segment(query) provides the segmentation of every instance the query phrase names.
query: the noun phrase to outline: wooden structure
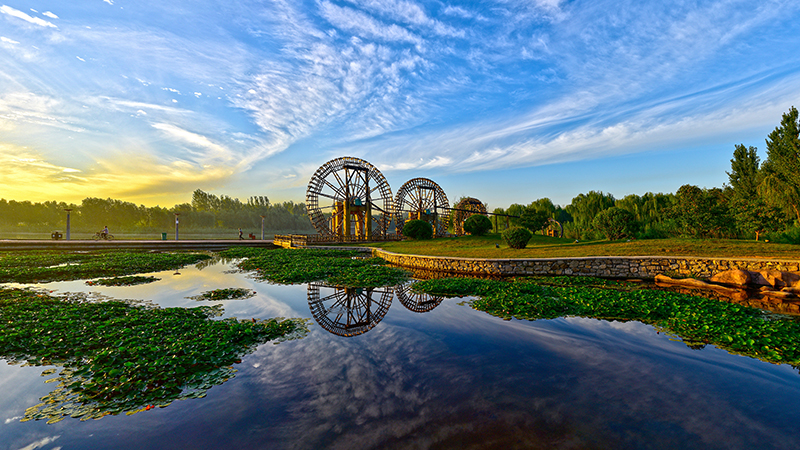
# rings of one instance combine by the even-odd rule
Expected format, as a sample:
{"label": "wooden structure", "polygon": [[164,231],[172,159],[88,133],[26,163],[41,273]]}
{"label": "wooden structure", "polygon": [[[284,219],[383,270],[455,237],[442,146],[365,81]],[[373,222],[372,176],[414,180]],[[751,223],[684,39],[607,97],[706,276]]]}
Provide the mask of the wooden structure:
{"label": "wooden structure", "polygon": [[485,206],[479,199],[468,197],[461,200],[450,213],[453,214],[453,228],[456,235],[460,236],[465,234],[463,226],[465,221],[471,216],[477,214],[487,215],[487,211]]}
{"label": "wooden structure", "polygon": [[[334,236],[343,241],[384,239],[392,219],[393,205],[392,191],[381,172],[367,161],[352,157],[342,157],[327,162],[316,171],[308,184],[306,196],[307,213],[313,225],[319,234],[325,236]],[[330,204],[324,207],[320,204],[330,199]]]}
{"label": "wooden structure", "polygon": [[397,234],[401,234],[405,222],[409,220],[424,220],[432,224],[434,232],[434,237],[440,237],[446,235],[449,210],[449,203],[446,195],[440,186],[430,179],[424,178],[414,178],[404,183],[397,192],[394,202],[394,215]]}

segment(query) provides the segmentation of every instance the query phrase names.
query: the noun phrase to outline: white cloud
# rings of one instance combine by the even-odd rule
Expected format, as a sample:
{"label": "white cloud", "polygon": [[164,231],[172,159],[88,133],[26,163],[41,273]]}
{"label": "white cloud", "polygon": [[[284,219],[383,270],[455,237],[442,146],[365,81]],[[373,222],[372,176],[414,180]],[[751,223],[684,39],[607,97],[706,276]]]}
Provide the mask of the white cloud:
{"label": "white cloud", "polygon": [[110,5],[113,5],[114,4],[113,0],[102,0],[106,3]]}
{"label": "white cloud", "polygon": [[0,42],[2,42],[10,44],[19,44],[19,42],[6,37],[0,36]]}
{"label": "white cloud", "polygon": [[386,16],[394,20],[429,29],[438,35],[452,37],[465,37],[465,32],[443,23],[430,17],[418,4],[402,0],[348,0],[351,2],[369,10]]}
{"label": "white cloud", "polygon": [[20,450],[34,450],[49,445],[60,437],[59,434],[51,437],[46,437],[36,441],[26,446],[21,448]]}
{"label": "white cloud", "polygon": [[163,123],[156,123],[151,126],[161,131],[178,140],[193,146],[203,148],[211,151],[207,156],[229,160],[230,153],[226,148],[209,140],[206,136],[191,132],[171,124]]}
{"label": "white cloud", "polygon": [[0,8],[0,12],[23,20],[30,23],[40,26],[46,27],[57,28],[57,26],[47,21],[37,17],[33,17],[25,13],[10,7],[6,5],[2,5]]}
{"label": "white cloud", "polygon": [[45,11],[47,12],[42,13],[43,15],[54,19],[58,19],[59,17],[55,14],[49,11]]}
{"label": "white cloud", "polygon": [[361,12],[351,8],[338,6],[328,1],[324,1],[320,4],[323,17],[334,26],[338,28],[367,38],[372,38],[392,42],[405,42],[420,45],[423,43],[422,39],[406,29],[394,24],[387,24],[379,21]]}
{"label": "white cloud", "polygon": [[76,56],[77,59],[83,62],[85,62],[85,59],[82,58],[78,56]]}

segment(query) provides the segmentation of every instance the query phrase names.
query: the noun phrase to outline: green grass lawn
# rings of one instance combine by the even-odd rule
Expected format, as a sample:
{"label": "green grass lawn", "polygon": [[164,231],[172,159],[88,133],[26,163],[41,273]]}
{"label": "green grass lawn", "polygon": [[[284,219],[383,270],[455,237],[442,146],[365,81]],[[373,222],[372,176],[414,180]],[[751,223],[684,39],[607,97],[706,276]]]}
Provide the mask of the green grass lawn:
{"label": "green grass lawn", "polygon": [[686,256],[709,257],[736,257],[781,259],[800,260],[800,245],[766,243],[762,241],[754,241],[719,239],[663,239],[622,241],[582,241],[577,243],[573,240],[535,235],[528,244],[527,248],[520,250],[509,248],[498,233],[485,236],[467,236],[419,241],[382,242],[367,245],[398,253],[441,256],[479,258],[539,258],[601,256]]}

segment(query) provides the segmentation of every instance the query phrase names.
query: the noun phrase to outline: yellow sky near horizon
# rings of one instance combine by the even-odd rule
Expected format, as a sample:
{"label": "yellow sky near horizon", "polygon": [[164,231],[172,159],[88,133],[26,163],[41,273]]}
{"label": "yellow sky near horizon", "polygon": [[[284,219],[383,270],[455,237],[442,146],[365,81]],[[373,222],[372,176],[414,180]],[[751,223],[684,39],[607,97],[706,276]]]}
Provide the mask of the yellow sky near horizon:
{"label": "yellow sky near horizon", "polygon": [[231,167],[197,167],[184,161],[177,160],[160,162],[150,155],[136,152],[116,152],[101,156],[88,167],[74,167],[53,163],[40,153],[25,147],[0,142],[0,199],[39,202],[54,201],[79,204],[86,197],[112,198],[143,205],[167,207],[191,201],[192,192],[199,187],[221,182],[235,174],[236,169]]}

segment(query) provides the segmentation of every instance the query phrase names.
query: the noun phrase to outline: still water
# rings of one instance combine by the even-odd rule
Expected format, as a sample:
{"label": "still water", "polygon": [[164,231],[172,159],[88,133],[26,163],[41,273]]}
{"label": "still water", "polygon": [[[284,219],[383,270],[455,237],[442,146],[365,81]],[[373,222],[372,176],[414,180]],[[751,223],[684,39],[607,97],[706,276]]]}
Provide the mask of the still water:
{"label": "still water", "polygon": [[206,398],[175,401],[168,407],[83,422],[69,418],[48,426],[44,421],[19,422],[25,411],[55,386],[40,375],[46,367],[10,366],[0,359],[0,449],[218,449],[222,448],[269,449],[499,448],[800,449],[800,374],[789,365],[775,365],[728,353],[709,345],[697,351],[639,322],[613,322],[580,318],[532,321],[505,321],[460,304],[464,300],[416,297],[398,289],[342,290],[316,285],[280,286],[254,280],[223,262],[212,265],[151,274],[162,279],[156,283],[126,287],[88,287],[82,281],[50,283],[38,286],[59,292],[89,292],[120,299],[145,299],[166,307],[190,307],[210,304],[187,298],[212,289],[238,287],[253,289],[258,294],[250,299],[223,301],[225,316],[243,318],[298,317],[312,319],[309,334],[303,339],[263,345],[241,360],[236,377],[209,390]]}

